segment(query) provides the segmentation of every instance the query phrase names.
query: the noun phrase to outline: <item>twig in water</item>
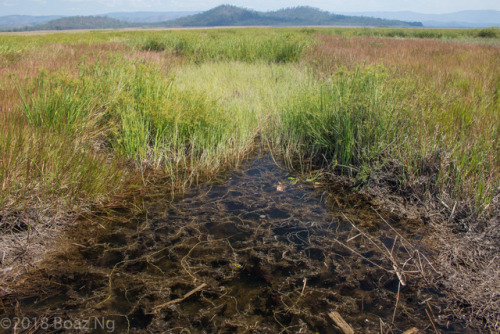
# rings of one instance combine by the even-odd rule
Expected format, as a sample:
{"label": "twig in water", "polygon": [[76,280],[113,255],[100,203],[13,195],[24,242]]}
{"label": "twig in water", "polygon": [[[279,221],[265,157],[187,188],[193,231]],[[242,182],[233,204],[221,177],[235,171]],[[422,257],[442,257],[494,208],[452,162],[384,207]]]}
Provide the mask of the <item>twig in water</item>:
{"label": "twig in water", "polygon": [[436,328],[434,323],[431,317],[427,308],[426,307],[425,311],[431,323],[432,327],[433,327],[436,334],[439,334],[439,332]]}
{"label": "twig in water", "polygon": [[206,287],[207,285],[208,284],[204,283],[192,290],[187,293],[182,297],[157,306],[153,308],[153,310],[157,310],[165,307],[182,301],[188,298],[192,295]]}
{"label": "twig in water", "polygon": [[307,278],[304,278],[303,283],[303,287],[300,295],[299,298],[302,297],[303,294],[307,283]]}
{"label": "twig in water", "polygon": [[303,281],[303,285],[302,290],[299,296],[293,305],[292,308],[296,306],[302,296],[303,296],[305,288],[306,288],[307,280],[307,278],[304,278]]}
{"label": "twig in water", "polygon": [[338,312],[334,311],[331,312],[327,314],[343,332],[345,334],[354,334],[354,330],[352,328],[341,316]]}
{"label": "twig in water", "polygon": [[393,315],[392,322],[394,325],[396,313],[398,305],[400,294],[401,280],[400,281],[398,285],[397,299],[396,302],[394,311]]}

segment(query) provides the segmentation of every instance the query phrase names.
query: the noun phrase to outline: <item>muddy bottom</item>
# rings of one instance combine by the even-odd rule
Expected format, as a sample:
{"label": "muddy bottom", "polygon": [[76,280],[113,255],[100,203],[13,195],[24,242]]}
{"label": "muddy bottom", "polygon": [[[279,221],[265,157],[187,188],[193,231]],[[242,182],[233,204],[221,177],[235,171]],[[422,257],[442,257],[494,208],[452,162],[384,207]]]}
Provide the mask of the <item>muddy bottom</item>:
{"label": "muddy bottom", "polygon": [[[298,184],[265,153],[259,154],[220,182],[211,182],[192,189],[181,199],[170,201],[158,199],[149,201],[142,214],[129,218],[125,212],[122,222],[97,219],[79,224],[60,243],[60,248],[32,272],[20,278],[15,293],[1,297],[6,316],[32,319],[31,324],[17,327],[32,332],[58,332],[213,333],[343,333],[327,314],[335,310],[358,333],[401,333],[413,327],[425,332],[467,333],[460,323],[446,323],[440,320],[440,310],[446,301],[432,288],[432,267],[425,256],[425,250],[414,248],[422,234],[416,223],[385,214],[361,197],[333,187],[318,189],[312,184]],[[45,321],[32,321],[36,317]]]}

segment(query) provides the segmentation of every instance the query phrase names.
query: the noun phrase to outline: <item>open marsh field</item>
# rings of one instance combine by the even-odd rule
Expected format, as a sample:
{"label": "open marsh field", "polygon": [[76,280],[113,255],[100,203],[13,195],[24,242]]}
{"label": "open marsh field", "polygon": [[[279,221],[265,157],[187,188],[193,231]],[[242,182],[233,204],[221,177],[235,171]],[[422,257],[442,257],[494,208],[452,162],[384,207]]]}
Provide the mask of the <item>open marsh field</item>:
{"label": "open marsh field", "polygon": [[[414,327],[424,333],[497,333],[500,329],[500,37],[499,29],[465,30],[330,28],[240,28],[157,31],[100,31],[30,35],[0,34],[0,260],[0,314],[12,322],[3,328],[15,332],[62,332],[73,330],[143,333],[280,333],[341,333],[349,325],[357,333],[402,333]],[[105,319],[101,328],[75,328],[82,319]],[[348,325],[330,314],[335,310]],[[29,319],[14,326],[15,319]]]}

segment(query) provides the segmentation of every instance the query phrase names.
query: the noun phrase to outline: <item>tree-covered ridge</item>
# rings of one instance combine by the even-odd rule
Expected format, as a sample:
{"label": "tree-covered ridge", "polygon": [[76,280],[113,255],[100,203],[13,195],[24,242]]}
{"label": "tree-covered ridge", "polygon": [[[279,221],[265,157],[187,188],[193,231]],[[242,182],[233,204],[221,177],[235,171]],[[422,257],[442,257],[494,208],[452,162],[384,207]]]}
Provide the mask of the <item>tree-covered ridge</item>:
{"label": "tree-covered ridge", "polygon": [[421,22],[408,22],[367,17],[338,15],[310,7],[303,7],[287,8],[275,11],[265,12],[260,12],[230,5],[223,5],[201,13],[155,24],[147,23],[127,22],[104,16],[75,16],[56,19],[43,24],[18,29],[14,31],[55,30],[96,29],[112,29],[136,27],[203,27],[226,26],[375,26],[408,27],[422,26]]}
{"label": "tree-covered ridge", "polygon": [[161,25],[171,27],[191,27],[214,26],[288,26],[315,25],[348,26],[395,26],[399,27],[422,26],[421,22],[406,22],[395,20],[388,20],[375,18],[338,15],[310,7],[299,7],[282,9],[277,11],[265,12],[260,12],[229,5],[223,5],[205,12],[165,22]]}

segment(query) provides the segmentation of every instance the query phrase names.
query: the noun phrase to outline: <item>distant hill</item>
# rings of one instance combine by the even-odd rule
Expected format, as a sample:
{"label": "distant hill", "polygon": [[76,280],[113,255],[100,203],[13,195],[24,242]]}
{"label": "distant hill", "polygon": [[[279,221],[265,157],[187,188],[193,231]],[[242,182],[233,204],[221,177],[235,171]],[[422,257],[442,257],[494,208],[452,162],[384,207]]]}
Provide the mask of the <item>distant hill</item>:
{"label": "distant hill", "polygon": [[[95,16],[112,18],[129,23],[156,23],[176,19],[185,16],[197,14],[200,11],[185,11],[183,12],[121,12],[104,14]],[[56,19],[65,18],[70,18],[66,16],[40,16],[18,15],[11,15],[7,16],[0,16],[0,30],[16,29],[31,26],[40,25]]]}
{"label": "distant hill", "polygon": [[198,11],[178,11],[176,12],[121,12],[104,14],[98,16],[104,16],[116,19],[127,22],[134,23],[155,23],[167,21],[177,19],[181,17],[197,14],[200,12]]}
{"label": "distant hill", "polygon": [[[163,15],[150,12],[126,13],[115,13],[107,14],[114,17],[101,16],[78,16],[57,18],[41,24],[29,25],[22,28],[13,29],[13,31],[58,30],[92,29],[108,29],[150,27],[203,27],[226,26],[380,26],[403,27],[418,27],[423,25],[419,22],[406,22],[398,20],[391,20],[378,18],[338,15],[310,7],[302,7],[290,8],[267,12],[260,12],[229,5],[223,5],[201,13],[185,16],[186,12],[173,12]],[[159,23],[155,23],[159,19],[177,17]]]}
{"label": "distant hill", "polygon": [[417,21],[422,22],[425,27],[461,28],[479,28],[496,26],[500,27],[500,11],[492,10],[470,10],[444,14],[424,14],[407,11],[391,12],[364,12],[342,13],[346,15],[353,15],[369,17],[374,17],[394,20],[413,21]]}
{"label": "distant hill", "polygon": [[18,15],[11,15],[7,16],[0,16],[0,29],[10,29],[21,28],[23,27],[37,25],[45,23],[55,19],[61,18],[63,16],[40,16]]}
{"label": "distant hill", "polygon": [[47,30],[65,30],[88,29],[112,29],[125,28],[133,26],[137,26],[126,22],[111,18],[96,16],[75,16],[73,17],[67,17],[56,19],[40,25],[30,26],[20,29],[15,29],[15,31],[24,31]]}
{"label": "distant hill", "polygon": [[[190,11],[176,12],[125,12],[102,14],[94,17],[106,17],[122,21],[122,23],[111,21],[101,21],[99,28],[138,27],[159,24],[163,26],[176,26],[180,27],[195,26],[265,25],[282,26],[317,25],[368,26],[419,26],[420,22],[425,27],[466,28],[479,28],[496,26],[500,27],[500,11],[490,10],[477,10],[443,14],[424,14],[407,11],[391,12],[346,12],[334,14],[309,7],[301,7],[284,9],[270,12],[259,12],[232,6],[220,6],[204,13]],[[51,22],[52,27],[74,26],[72,17],[50,16],[8,15],[10,16],[0,16],[0,30],[17,29],[28,27],[32,30],[47,29],[54,30],[50,27],[34,27],[59,19],[70,19],[70,23],[58,22]],[[78,27],[68,29],[83,29],[96,28],[91,22],[86,26],[81,18]]]}
{"label": "distant hill", "polygon": [[314,8],[308,7],[303,7],[289,8],[276,11],[266,12],[260,12],[229,5],[222,5],[205,12],[180,18],[162,23],[161,25],[167,27],[200,27],[223,26],[332,26],[391,26],[403,27],[422,26],[421,22],[406,22],[395,20],[389,20],[377,18],[360,17],[340,15],[334,14]]}

